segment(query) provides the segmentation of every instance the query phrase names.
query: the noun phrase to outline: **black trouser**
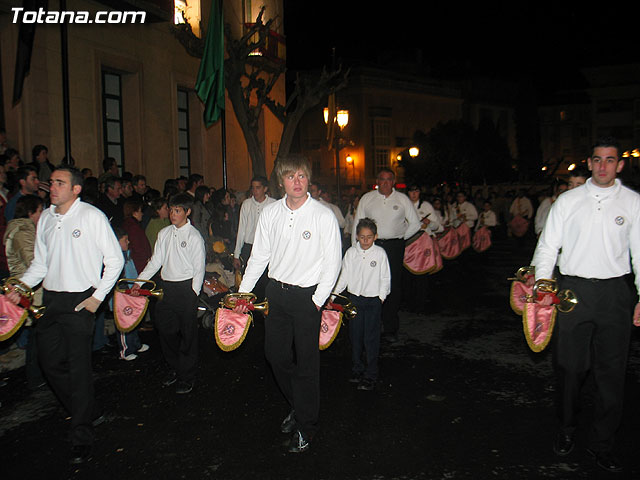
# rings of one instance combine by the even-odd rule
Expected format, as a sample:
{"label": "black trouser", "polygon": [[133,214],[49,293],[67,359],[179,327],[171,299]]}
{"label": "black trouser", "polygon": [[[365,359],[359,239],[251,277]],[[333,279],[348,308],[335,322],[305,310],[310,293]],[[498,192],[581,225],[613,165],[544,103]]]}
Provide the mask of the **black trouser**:
{"label": "black trouser", "polygon": [[157,303],[155,323],[158,333],[164,357],[169,365],[177,374],[179,381],[194,382],[197,366],[198,340],[197,303],[198,298],[192,288],[192,279],[176,282],[162,281],[163,299]]}
{"label": "black trouser", "polygon": [[93,288],[83,292],[56,292],[44,290],[43,303],[46,307],[45,315],[36,321],[36,342],[38,350],[38,357],[44,374],[53,390],[65,408],[71,414],[71,429],[70,438],[73,445],[90,445],[95,440],[91,423],[99,411],[95,403],[92,364],[92,346],[96,315],[84,309],[77,313],[74,307],[93,294]]}
{"label": "black trouser", "polygon": [[319,339],[321,316],[311,298],[317,286],[305,288],[290,286],[272,280],[267,284],[266,293],[269,303],[269,314],[265,321],[265,355],[271,366],[277,383],[294,412],[297,426],[306,438],[312,437],[316,431],[319,412],[319,370],[320,366]]}
{"label": "black trouser", "polygon": [[[349,293],[348,295],[354,305],[357,309],[357,313],[355,317],[349,321],[349,331],[352,347],[352,373],[355,375],[362,375],[369,380],[377,380],[378,376],[378,361],[380,346],[380,326],[381,304],[379,297],[368,297],[360,296]],[[362,358],[363,350],[366,357],[366,365],[363,363]]]}
{"label": "black trouser", "polygon": [[589,447],[596,451],[610,451],[613,446],[615,433],[620,424],[623,405],[625,373],[630,340],[632,299],[630,289],[625,277],[603,280],[593,280],[564,276],[561,281],[561,289],[569,288],[576,293],[579,303],[572,312],[558,315],[556,323],[556,356],[560,387],[560,414],[561,424],[566,433],[571,433],[577,425],[582,387],[588,374],[592,373],[594,384],[594,413],[589,435]]}
{"label": "black trouser", "polygon": [[402,274],[405,244],[404,239],[379,240],[375,242],[384,249],[387,255],[391,273],[391,290],[382,306],[382,322],[385,334],[396,334],[399,328],[399,320],[398,313],[402,299]]}

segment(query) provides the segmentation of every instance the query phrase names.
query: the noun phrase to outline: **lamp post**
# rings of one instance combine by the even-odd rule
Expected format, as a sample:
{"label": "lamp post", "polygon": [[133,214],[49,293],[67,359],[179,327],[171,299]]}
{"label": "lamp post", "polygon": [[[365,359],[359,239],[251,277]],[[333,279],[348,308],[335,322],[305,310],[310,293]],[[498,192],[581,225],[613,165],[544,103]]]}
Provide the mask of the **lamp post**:
{"label": "lamp post", "polygon": [[[340,132],[346,127],[349,121],[349,111],[345,109],[337,110],[333,119],[329,119],[329,108],[325,107],[323,111],[325,124],[328,124],[330,121],[338,125]],[[336,172],[336,181],[337,199],[340,199],[341,195],[340,180],[340,159],[339,154],[341,147],[340,141],[341,137],[337,133],[334,137],[335,158]]]}
{"label": "lamp post", "polygon": [[351,179],[352,184],[355,183],[355,169],[354,160],[352,156],[351,155],[347,155],[345,159],[347,165],[351,166],[352,176],[352,181]]}

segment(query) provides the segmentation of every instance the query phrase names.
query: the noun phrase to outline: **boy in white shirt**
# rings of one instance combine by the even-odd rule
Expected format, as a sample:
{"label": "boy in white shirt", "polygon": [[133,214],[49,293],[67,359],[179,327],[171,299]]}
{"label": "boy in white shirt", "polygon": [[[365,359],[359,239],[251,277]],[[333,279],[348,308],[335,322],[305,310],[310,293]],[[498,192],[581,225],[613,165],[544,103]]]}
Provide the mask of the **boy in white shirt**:
{"label": "boy in white shirt", "polygon": [[[373,390],[378,376],[378,360],[380,345],[381,309],[382,303],[390,292],[391,274],[386,251],[374,243],[377,238],[377,225],[372,219],[362,218],[356,226],[357,244],[348,249],[342,261],[342,269],[334,291],[340,293],[346,288],[350,298],[358,312],[355,318],[348,322],[352,347],[352,374],[350,381],[358,384],[358,390]],[[362,360],[363,349],[366,354],[366,367]]]}
{"label": "boy in white shirt", "polygon": [[[161,275],[164,298],[157,304],[155,321],[158,331],[163,354],[171,370],[163,385],[169,386],[177,382],[176,393],[183,394],[191,392],[195,378],[197,363],[197,335],[198,331],[197,314],[197,302],[204,279],[206,255],[204,241],[200,233],[188,220],[194,199],[187,193],[173,195],[169,201],[171,225],[164,228],[159,232],[152,257],[137,278],[149,281],[161,268]],[[132,295],[141,287],[137,284],[132,287]]]}

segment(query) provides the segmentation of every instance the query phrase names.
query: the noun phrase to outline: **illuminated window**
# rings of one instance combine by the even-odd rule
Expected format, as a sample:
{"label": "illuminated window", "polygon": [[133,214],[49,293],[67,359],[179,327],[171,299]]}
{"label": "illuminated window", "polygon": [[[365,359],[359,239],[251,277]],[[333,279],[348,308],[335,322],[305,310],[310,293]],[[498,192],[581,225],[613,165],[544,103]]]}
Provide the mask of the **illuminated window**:
{"label": "illuminated window", "polygon": [[188,23],[191,27],[192,30],[195,35],[200,36],[201,9],[200,0],[174,0],[174,24],[181,24]]}

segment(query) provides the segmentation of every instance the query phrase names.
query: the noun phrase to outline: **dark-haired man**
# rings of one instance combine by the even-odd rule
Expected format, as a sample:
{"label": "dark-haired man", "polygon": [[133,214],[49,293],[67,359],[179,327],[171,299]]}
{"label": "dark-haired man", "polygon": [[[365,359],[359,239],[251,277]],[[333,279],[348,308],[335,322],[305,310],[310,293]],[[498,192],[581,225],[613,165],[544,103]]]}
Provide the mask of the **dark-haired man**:
{"label": "dark-haired man", "polygon": [[377,176],[378,189],[364,194],[359,203],[353,222],[352,242],[354,246],[357,240],[356,226],[361,218],[371,218],[376,222],[378,230],[378,239],[376,243],[382,247],[387,254],[391,271],[391,290],[382,307],[382,319],[385,338],[391,342],[396,342],[399,325],[398,311],[400,307],[401,299],[402,274],[405,245],[405,241],[421,229],[422,223],[412,202],[405,194],[395,190],[395,173],[387,168],[382,168]]}
{"label": "dark-haired man", "polygon": [[37,170],[39,182],[48,182],[51,175],[55,167],[50,163],[48,156],[48,148],[44,145],[35,145],[32,150],[32,162],[28,164],[32,166]]}
{"label": "dark-haired man", "polygon": [[17,171],[16,176],[19,185],[19,189],[8,202],[5,208],[5,217],[7,222],[13,219],[14,217],[17,200],[21,197],[28,194],[37,194],[39,184],[38,175],[36,169],[32,166],[21,166]]}
{"label": "dark-haired man", "polygon": [[583,167],[578,167],[569,172],[569,178],[567,184],[567,189],[570,190],[584,184],[590,176],[588,170]]}
{"label": "dark-haired man", "polygon": [[[560,393],[560,430],[552,446],[557,455],[566,456],[573,450],[582,390],[589,373],[593,379],[594,408],[588,439],[588,452],[596,459],[597,465],[609,472],[622,472],[622,464],[613,454],[614,436],[622,418],[625,374],[630,338],[630,325],[634,296],[629,286],[631,265],[635,274],[636,289],[640,292],[640,195],[625,186],[616,178],[624,166],[617,140],[605,137],[594,145],[587,164],[593,175],[583,186],[563,193],[552,205],[533,257],[536,280],[552,277],[559,249],[560,288],[574,291],[579,302],[572,312],[558,313],[555,340]],[[634,324],[640,325],[640,304],[636,304],[633,314]]]}
{"label": "dark-haired man", "polygon": [[[121,249],[110,225],[103,213],[78,198],[82,189],[82,175],[74,167],[61,167],[52,172],[50,189],[51,207],[42,212],[37,231],[34,258],[28,270],[22,275],[21,281],[33,288],[42,281],[46,311],[36,324],[36,335],[39,360],[46,378],[62,404],[71,414],[72,463],[83,463],[89,459],[94,438],[93,426],[100,421],[100,410],[95,403],[91,359],[96,310],[113,287],[122,270],[124,261]],[[19,299],[15,292],[8,296],[15,303]]]}
{"label": "dark-haired man", "polygon": [[[240,210],[238,229],[234,254],[234,265],[236,269],[240,269],[244,261],[245,265],[250,256],[258,220],[258,218],[264,208],[275,201],[275,200],[268,195],[268,180],[263,176],[254,176],[251,181],[250,190],[251,196],[242,202]],[[260,298],[263,295],[257,294]]]}
{"label": "dark-haired man", "polygon": [[124,220],[122,206],[119,200],[122,194],[122,181],[119,177],[109,176],[105,179],[104,186],[104,193],[100,194],[96,206],[103,211],[113,226],[120,226]]}

